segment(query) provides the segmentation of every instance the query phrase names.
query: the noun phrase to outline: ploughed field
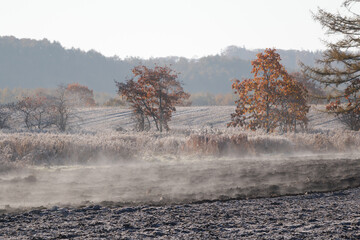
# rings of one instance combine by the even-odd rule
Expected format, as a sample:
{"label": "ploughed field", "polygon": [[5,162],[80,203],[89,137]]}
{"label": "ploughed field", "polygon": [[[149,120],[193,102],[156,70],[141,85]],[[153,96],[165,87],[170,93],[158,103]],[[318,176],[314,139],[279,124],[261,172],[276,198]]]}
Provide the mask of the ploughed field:
{"label": "ploughed field", "polygon": [[[235,110],[235,106],[195,106],[191,107],[176,107],[177,111],[173,113],[172,119],[169,123],[170,129],[196,129],[213,128],[222,129],[226,128],[226,124],[230,121],[230,116]],[[100,131],[113,130],[119,127],[129,130],[133,128],[132,110],[131,109],[111,107],[100,107],[98,108],[88,108],[80,109],[79,116],[82,120],[76,120],[81,129],[85,129],[91,131]],[[310,122],[309,127],[317,129],[327,129],[340,128],[339,124],[335,118],[321,112],[324,107],[320,105],[313,105],[308,115]]]}
{"label": "ploughed field", "polygon": [[142,239],[150,238],[163,239],[360,239],[360,188],[348,190],[329,193],[318,193],[303,195],[243,200],[218,201],[193,204],[187,204],[152,206],[148,205],[132,206],[119,206],[112,204],[60,207],[55,206],[47,209],[40,208],[24,212],[0,213],[0,238],[7,239]]}
{"label": "ploughed field", "polygon": [[60,238],[150,238],[271,238],[359,238],[358,232],[360,225],[360,155],[358,150],[360,146],[360,133],[347,131],[332,117],[320,113],[313,107],[309,115],[309,128],[306,133],[290,134],[252,132],[225,128],[234,107],[184,107],[178,109],[170,123],[171,132],[160,134],[155,132],[143,133],[134,132],[130,110],[113,108],[82,109],[78,115],[82,118],[73,123],[74,128],[69,133],[14,131],[2,131],[0,137],[0,238],[10,239],[27,238],[33,239]]}

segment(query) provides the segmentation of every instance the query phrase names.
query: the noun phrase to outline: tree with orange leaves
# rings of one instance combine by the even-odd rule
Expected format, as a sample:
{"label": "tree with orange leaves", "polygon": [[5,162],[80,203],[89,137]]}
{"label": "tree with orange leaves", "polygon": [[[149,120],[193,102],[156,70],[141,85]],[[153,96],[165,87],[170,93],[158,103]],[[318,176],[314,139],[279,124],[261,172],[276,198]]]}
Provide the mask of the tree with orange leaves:
{"label": "tree with orange leaves", "polygon": [[127,101],[130,102],[137,122],[137,127],[140,131],[145,130],[147,125],[150,129],[150,119],[152,119],[157,129],[161,132],[169,129],[168,124],[174,111],[176,111],[175,105],[181,104],[185,100],[189,98],[189,94],[184,91],[179,81],[177,81],[178,73],[174,72],[171,68],[165,66],[165,67],[156,66],[152,69],[141,65],[140,66],[134,67],[132,71],[134,75],[134,78],[128,80],[124,83],[116,82],[118,89],[118,93],[126,98]]}
{"label": "tree with orange leaves", "polygon": [[239,126],[254,130],[261,128],[267,132],[272,132],[279,127],[281,131],[296,131],[296,126],[299,125],[305,127],[308,121],[306,115],[309,109],[306,103],[306,98],[307,92],[301,83],[296,82],[287,72],[284,67],[280,64],[280,56],[275,49],[266,49],[264,53],[257,54],[257,59],[252,62],[254,78],[241,81],[236,79],[233,81],[232,88],[239,97],[235,102],[237,105],[235,112],[231,116],[231,121],[227,126]]}

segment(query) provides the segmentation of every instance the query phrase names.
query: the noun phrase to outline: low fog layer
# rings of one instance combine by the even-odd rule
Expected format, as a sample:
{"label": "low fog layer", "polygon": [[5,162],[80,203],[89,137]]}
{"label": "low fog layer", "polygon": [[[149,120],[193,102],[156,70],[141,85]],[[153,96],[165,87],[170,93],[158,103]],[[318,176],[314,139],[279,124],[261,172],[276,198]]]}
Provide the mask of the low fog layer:
{"label": "low fog layer", "polygon": [[287,194],[296,194],[314,191],[331,191],[360,185],[360,178],[358,174],[360,170],[360,154],[327,154],[317,155],[310,154],[298,156],[269,156],[265,158],[216,158],[206,157],[195,159],[176,158],[172,156],[142,160],[137,160],[112,163],[99,161],[98,164],[42,167],[33,167],[0,173],[0,208],[19,207],[32,207],[45,206],[50,207],[55,205],[100,203],[104,201],[111,201],[122,204],[129,204],[154,203],[161,204],[198,201],[205,200],[239,198],[266,197]]}

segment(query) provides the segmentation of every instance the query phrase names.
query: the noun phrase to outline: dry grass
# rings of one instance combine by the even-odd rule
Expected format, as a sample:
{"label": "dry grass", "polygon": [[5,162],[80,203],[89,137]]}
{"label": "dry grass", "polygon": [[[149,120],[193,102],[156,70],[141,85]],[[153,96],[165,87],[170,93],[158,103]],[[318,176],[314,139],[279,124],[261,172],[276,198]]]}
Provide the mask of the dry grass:
{"label": "dry grass", "polygon": [[120,133],[116,132],[104,134],[97,133],[93,134],[67,134],[45,133],[0,133],[0,163],[40,164],[86,163],[100,159],[123,160],[132,160],[136,158],[143,158],[167,154],[178,156],[197,155],[221,156],[230,155],[243,156],[274,153],[295,153],[304,151],[317,153],[328,152],[341,152],[358,151],[360,144],[360,133],[352,131],[339,131],[290,134],[285,135],[273,134],[268,135],[258,132],[229,132],[225,131],[211,132],[197,132],[179,131],[167,134],[151,133]]}

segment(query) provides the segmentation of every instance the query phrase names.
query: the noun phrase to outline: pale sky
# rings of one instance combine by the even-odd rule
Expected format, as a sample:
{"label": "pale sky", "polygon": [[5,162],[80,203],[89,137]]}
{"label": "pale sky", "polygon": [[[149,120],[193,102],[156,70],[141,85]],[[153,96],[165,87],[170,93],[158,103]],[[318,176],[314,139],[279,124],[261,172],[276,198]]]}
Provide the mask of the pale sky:
{"label": "pale sky", "polygon": [[112,56],[116,55],[122,58],[133,56],[145,58],[171,56],[198,57],[220,53],[222,49],[230,45],[243,46],[250,49],[272,47],[284,49],[313,50],[325,49],[320,39],[326,39],[320,24],[313,21],[310,11],[316,12],[318,6],[332,12],[340,8],[343,0],[0,0],[0,36],[7,36],[12,35],[18,38],[47,39],[51,41],[57,41],[67,48],[79,48],[86,51],[92,49],[98,51],[106,56]]}

